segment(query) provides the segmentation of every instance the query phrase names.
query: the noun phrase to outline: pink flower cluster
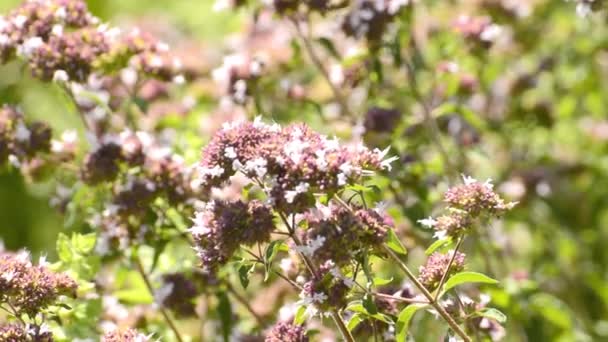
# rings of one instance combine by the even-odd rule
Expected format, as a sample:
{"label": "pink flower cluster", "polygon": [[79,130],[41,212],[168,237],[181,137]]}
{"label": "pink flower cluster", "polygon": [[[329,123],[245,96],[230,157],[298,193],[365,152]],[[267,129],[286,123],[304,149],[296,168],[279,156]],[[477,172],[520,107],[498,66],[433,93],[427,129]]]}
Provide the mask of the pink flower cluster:
{"label": "pink flower cluster", "polygon": [[256,200],[247,203],[240,201],[233,202],[213,201],[206,203],[202,209],[195,214],[194,225],[190,230],[195,240],[195,249],[202,263],[203,269],[208,272],[212,272],[219,266],[226,263],[242,244],[248,246],[269,241],[272,232],[275,228],[274,217],[271,208]]}
{"label": "pink flower cluster", "polygon": [[375,210],[354,206],[350,209],[340,205],[331,204],[327,207],[318,207],[304,214],[309,228],[300,232],[302,236],[301,240],[304,245],[301,250],[320,263],[330,260],[339,266],[348,265],[359,251],[380,250],[391,224],[390,219],[381,215]]}
{"label": "pink flower cluster", "polygon": [[475,219],[480,217],[499,216],[512,209],[518,203],[514,202],[505,202],[494,190],[490,179],[483,183],[467,176],[463,176],[464,184],[448,189],[444,196],[444,201],[449,205],[446,209],[446,213],[435,219],[431,217],[417,221],[425,226],[434,228],[436,232],[435,237],[442,238],[446,236],[456,237],[465,233],[472,225]]}
{"label": "pink flower cluster", "polygon": [[465,257],[464,253],[456,252],[455,257],[454,254],[454,250],[446,254],[438,253],[433,253],[427,260],[426,264],[420,267],[419,274],[419,280],[429,291],[433,291],[438,287],[441,280],[444,275],[448,270],[452,256],[454,259],[449,269],[449,273],[445,277],[447,280],[452,275],[456,274],[464,269]]}
{"label": "pink flower cluster", "polygon": [[0,304],[7,303],[14,310],[16,315],[20,315],[25,314],[31,317],[35,317],[37,313],[49,306],[54,304],[58,301],[60,296],[76,297],[77,283],[70,277],[61,273],[56,273],[52,271],[42,262],[37,265],[32,264],[30,260],[29,253],[23,252],[17,254],[5,252],[0,252]]}
{"label": "pink flower cluster", "polygon": [[119,29],[108,27],[90,13],[84,0],[29,0],[13,11],[5,18],[0,18],[0,60],[4,63],[16,57],[22,58],[28,62],[34,76],[47,81],[53,80],[64,82],[71,80],[84,83],[92,73],[98,69],[107,71],[110,66],[115,71],[129,66],[140,73],[154,76],[164,80],[171,80],[179,76],[181,62],[171,59],[166,45],[143,37],[136,31],[128,35],[122,35]]}
{"label": "pink flower cluster", "polygon": [[342,189],[347,185],[356,183],[362,176],[371,174],[375,171],[390,167],[393,158],[382,160],[388,151],[370,150],[362,145],[352,146],[341,145],[336,138],[330,139],[312,130],[306,124],[294,124],[283,128],[276,124],[268,125],[256,118],[255,122],[238,122],[225,125],[223,129],[216,133],[203,152],[199,169],[201,185],[207,188],[220,186],[236,173],[241,172],[266,189],[273,206],[284,212],[301,212],[315,205],[314,193],[332,194]]}

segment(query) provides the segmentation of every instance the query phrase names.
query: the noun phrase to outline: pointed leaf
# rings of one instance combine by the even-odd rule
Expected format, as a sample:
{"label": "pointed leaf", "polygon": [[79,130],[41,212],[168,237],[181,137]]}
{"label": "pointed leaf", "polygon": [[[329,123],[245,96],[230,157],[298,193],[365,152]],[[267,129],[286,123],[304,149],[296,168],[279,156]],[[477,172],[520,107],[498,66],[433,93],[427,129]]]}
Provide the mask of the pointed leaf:
{"label": "pointed leaf", "polygon": [[425,304],[410,304],[400,312],[396,325],[396,340],[399,342],[405,342],[406,339],[410,321],[414,315],[418,310],[428,305]]}
{"label": "pointed leaf", "polygon": [[443,291],[446,292],[452,288],[459,285],[467,283],[477,283],[494,284],[498,283],[498,281],[483,274],[475,272],[462,272],[457,274],[456,274],[448,279],[445,284]]}
{"label": "pointed leaf", "polygon": [[399,254],[405,255],[407,254],[407,250],[403,245],[395,233],[392,229],[389,229],[388,232],[387,240],[386,244],[390,249]]}

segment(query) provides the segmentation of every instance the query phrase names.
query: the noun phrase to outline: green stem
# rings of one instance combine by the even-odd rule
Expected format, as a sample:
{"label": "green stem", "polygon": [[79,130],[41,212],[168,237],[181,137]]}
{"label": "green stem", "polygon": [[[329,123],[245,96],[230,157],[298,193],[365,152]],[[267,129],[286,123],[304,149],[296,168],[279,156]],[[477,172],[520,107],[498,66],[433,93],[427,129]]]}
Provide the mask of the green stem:
{"label": "green stem", "polygon": [[387,254],[391,257],[404,272],[407,276],[415,285],[429,301],[429,303],[448,324],[454,332],[462,338],[464,342],[471,342],[471,340],[466,333],[443,307],[438,303],[430,292],[426,288],[409,269],[393,251],[389,248],[385,246],[384,249]]}
{"label": "green stem", "polygon": [[[154,289],[150,280],[148,276],[145,271],[140,259],[139,260],[139,256],[134,256],[134,262],[137,270],[140,274],[145,283],[148,290],[153,297],[155,297]],[[184,341],[179,332],[175,324],[165,309],[162,305],[162,303],[158,303],[159,309],[164,319],[169,326],[173,332],[176,338],[180,342]]]}

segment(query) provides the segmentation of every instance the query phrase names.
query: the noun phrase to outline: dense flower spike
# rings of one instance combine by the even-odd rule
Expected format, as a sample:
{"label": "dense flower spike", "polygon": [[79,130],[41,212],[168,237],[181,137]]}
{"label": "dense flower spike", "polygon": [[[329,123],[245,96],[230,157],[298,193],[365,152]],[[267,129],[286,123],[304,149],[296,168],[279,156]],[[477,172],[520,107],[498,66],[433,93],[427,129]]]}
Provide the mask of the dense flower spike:
{"label": "dense flower spike", "polygon": [[202,184],[207,187],[218,186],[225,182],[238,171],[259,182],[267,184],[272,203],[277,207],[287,212],[300,212],[314,205],[313,193],[334,193],[348,184],[352,184],[359,180],[362,176],[384,168],[389,168],[393,158],[382,160],[388,151],[370,150],[363,146],[341,146],[336,138],[330,139],[313,131],[305,124],[296,124],[282,128],[277,125],[267,125],[257,119],[253,122],[239,122],[228,124],[218,132],[204,150],[199,169]]}
{"label": "dense flower spike", "polygon": [[469,177],[463,176],[465,184],[451,188],[445,193],[444,201],[454,208],[460,209],[465,211],[473,217],[477,217],[481,214],[500,215],[513,208],[516,203],[505,203],[503,199],[493,191],[493,185],[490,180],[483,183]]}
{"label": "dense flower spike", "polygon": [[446,213],[435,219],[431,217],[417,221],[422,225],[435,230],[435,237],[442,239],[447,236],[454,237],[462,236],[473,224],[475,219],[479,217],[499,216],[512,209],[518,203],[514,202],[506,203],[499,195],[494,192],[493,185],[490,179],[482,183],[468,176],[463,176],[464,184],[450,188],[446,192],[444,196],[444,201],[449,205],[446,209]]}
{"label": "dense flower spike", "polygon": [[152,341],[152,338],[141,333],[140,333],[134,329],[128,329],[126,330],[114,330],[106,333],[101,337],[101,342],[145,342]]}
{"label": "dense flower spike", "polygon": [[25,252],[16,254],[4,252],[0,252],[0,303],[9,303],[17,315],[26,314],[33,318],[39,312],[49,306],[54,304],[58,301],[60,296],[65,296],[76,297],[77,283],[67,275],[59,273],[55,273],[50,270],[43,264],[33,265],[29,259],[29,254]]}
{"label": "dense flower spike", "polygon": [[42,122],[34,122],[26,123],[20,110],[5,104],[0,110],[0,164],[10,160],[16,167],[23,163],[27,163],[39,155],[47,154],[51,152],[51,137],[52,133],[50,127],[46,124]]}
{"label": "dense flower spike", "polygon": [[361,251],[379,250],[385,239],[390,222],[372,209],[356,208],[346,208],[340,205],[331,205],[327,207],[320,206],[306,214],[308,229],[302,232],[304,246],[300,247],[301,252],[321,262],[331,260],[340,266],[348,264],[352,259],[354,255]]}
{"label": "dense flower spike", "polygon": [[[434,290],[438,287],[442,277],[447,270],[450,261],[454,255],[452,251],[446,254],[442,254],[437,252],[432,254],[427,260],[426,264],[420,267],[419,281],[430,291]],[[447,275],[446,280],[452,275],[461,271],[464,269],[465,255],[457,251],[453,262],[449,270],[449,274]]]}
{"label": "dense flower spike", "polygon": [[342,276],[336,266],[331,260],[323,263],[314,277],[303,285],[303,289],[300,294],[301,304],[305,305],[307,312],[311,317],[319,313],[325,313],[331,310],[343,308],[347,303],[347,296],[350,289],[353,285],[349,278]]}
{"label": "dense flower spike", "polygon": [[190,230],[195,240],[197,252],[202,262],[203,268],[207,271],[213,271],[216,267],[226,263],[236,251],[240,245],[250,246],[269,241],[271,232],[275,229],[274,218],[270,207],[256,200],[247,203],[240,201],[232,202],[214,201],[208,202],[202,210],[197,212],[194,221],[194,225]]}
{"label": "dense flower spike", "polygon": [[270,331],[265,338],[265,342],[308,342],[310,338],[306,335],[306,331],[304,327],[296,325],[286,322],[278,322]]}

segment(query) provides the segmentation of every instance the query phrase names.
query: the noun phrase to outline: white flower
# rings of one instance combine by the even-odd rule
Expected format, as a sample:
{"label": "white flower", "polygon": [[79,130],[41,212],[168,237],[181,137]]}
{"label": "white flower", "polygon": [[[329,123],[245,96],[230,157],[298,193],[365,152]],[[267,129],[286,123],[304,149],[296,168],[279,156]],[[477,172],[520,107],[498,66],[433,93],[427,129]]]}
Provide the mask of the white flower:
{"label": "white flower", "polygon": [[496,39],[502,32],[502,27],[496,24],[491,24],[482,31],[480,35],[481,40],[486,41],[492,41]]}
{"label": "white flower", "polygon": [[244,169],[249,172],[254,172],[259,178],[263,177],[267,172],[267,162],[264,158],[258,157],[258,158],[246,162]]}
{"label": "white flower", "polygon": [[463,174],[461,174],[461,176],[465,185],[470,185],[476,183],[477,181],[476,179],[470,176]]}
{"label": "white flower", "polygon": [[399,159],[399,157],[397,156],[393,156],[393,157],[386,159],[381,162],[381,167],[382,169],[386,169],[387,171],[391,171],[392,169],[391,163]]}
{"label": "white flower", "polygon": [[222,175],[223,174],[225,170],[221,167],[218,165],[215,166],[211,168],[202,167],[198,169],[201,175],[205,176],[209,176],[212,178],[218,177]]}
{"label": "white flower", "polygon": [[231,146],[224,148],[224,156],[230,159],[234,159],[238,157],[237,156],[235,148]]}
{"label": "white flower", "polygon": [[16,128],[15,135],[15,139],[16,139],[21,142],[25,142],[29,140],[31,136],[31,133],[29,129],[21,122],[20,121]]}
{"label": "white flower", "polygon": [[424,226],[428,228],[430,228],[434,227],[437,223],[437,221],[433,218],[430,216],[427,218],[418,220],[417,222]]}
{"label": "white flower", "polygon": [[15,19],[14,17],[13,24],[19,29],[23,28],[24,25],[28,19],[25,15],[18,15]]}
{"label": "white flower", "polygon": [[161,57],[157,55],[153,55],[150,59],[149,63],[151,67],[156,68],[161,68],[163,65],[164,64],[162,59]]}
{"label": "white flower", "polygon": [[301,182],[296,186],[295,190],[290,190],[285,192],[285,198],[288,203],[293,203],[294,200],[297,195],[301,193],[306,193],[308,190],[310,186],[307,182]]}
{"label": "white flower", "polygon": [[53,79],[54,82],[64,83],[69,81],[69,76],[65,70],[64,70],[59,69],[54,72]]}
{"label": "white flower", "polygon": [[18,47],[18,54],[26,58],[27,58],[31,57],[35,50],[36,50],[41,47],[44,43],[41,37],[31,37],[24,41],[23,44]]}
{"label": "white flower", "polygon": [[52,35],[59,37],[63,35],[64,26],[57,24],[52,27],[52,32],[51,30]]}
{"label": "white flower", "polygon": [[490,178],[488,178],[484,183],[483,185],[487,188],[491,190],[495,187],[494,186],[492,183],[492,179]]}
{"label": "white flower", "polygon": [[186,81],[184,75],[182,75],[180,74],[173,77],[172,82],[175,84],[179,85],[183,85],[185,82]]}
{"label": "white flower", "polygon": [[295,250],[306,256],[311,257],[318,249],[322,247],[326,239],[324,236],[318,236],[313,240],[309,241],[308,245],[301,246],[297,246]]}
{"label": "white flower", "polygon": [[122,69],[120,72],[120,78],[123,83],[128,86],[133,86],[137,83],[138,77],[137,71],[134,68],[129,67]]}
{"label": "white flower", "polygon": [[64,19],[67,17],[67,12],[65,7],[64,6],[60,6],[55,12],[54,14],[55,18],[63,20]]}
{"label": "white flower", "polygon": [[10,44],[11,41],[9,36],[5,34],[0,34],[0,46],[4,46]]}
{"label": "white flower", "polygon": [[341,186],[346,185],[347,183],[347,176],[343,173],[339,173],[337,179],[338,177],[338,185]]}

